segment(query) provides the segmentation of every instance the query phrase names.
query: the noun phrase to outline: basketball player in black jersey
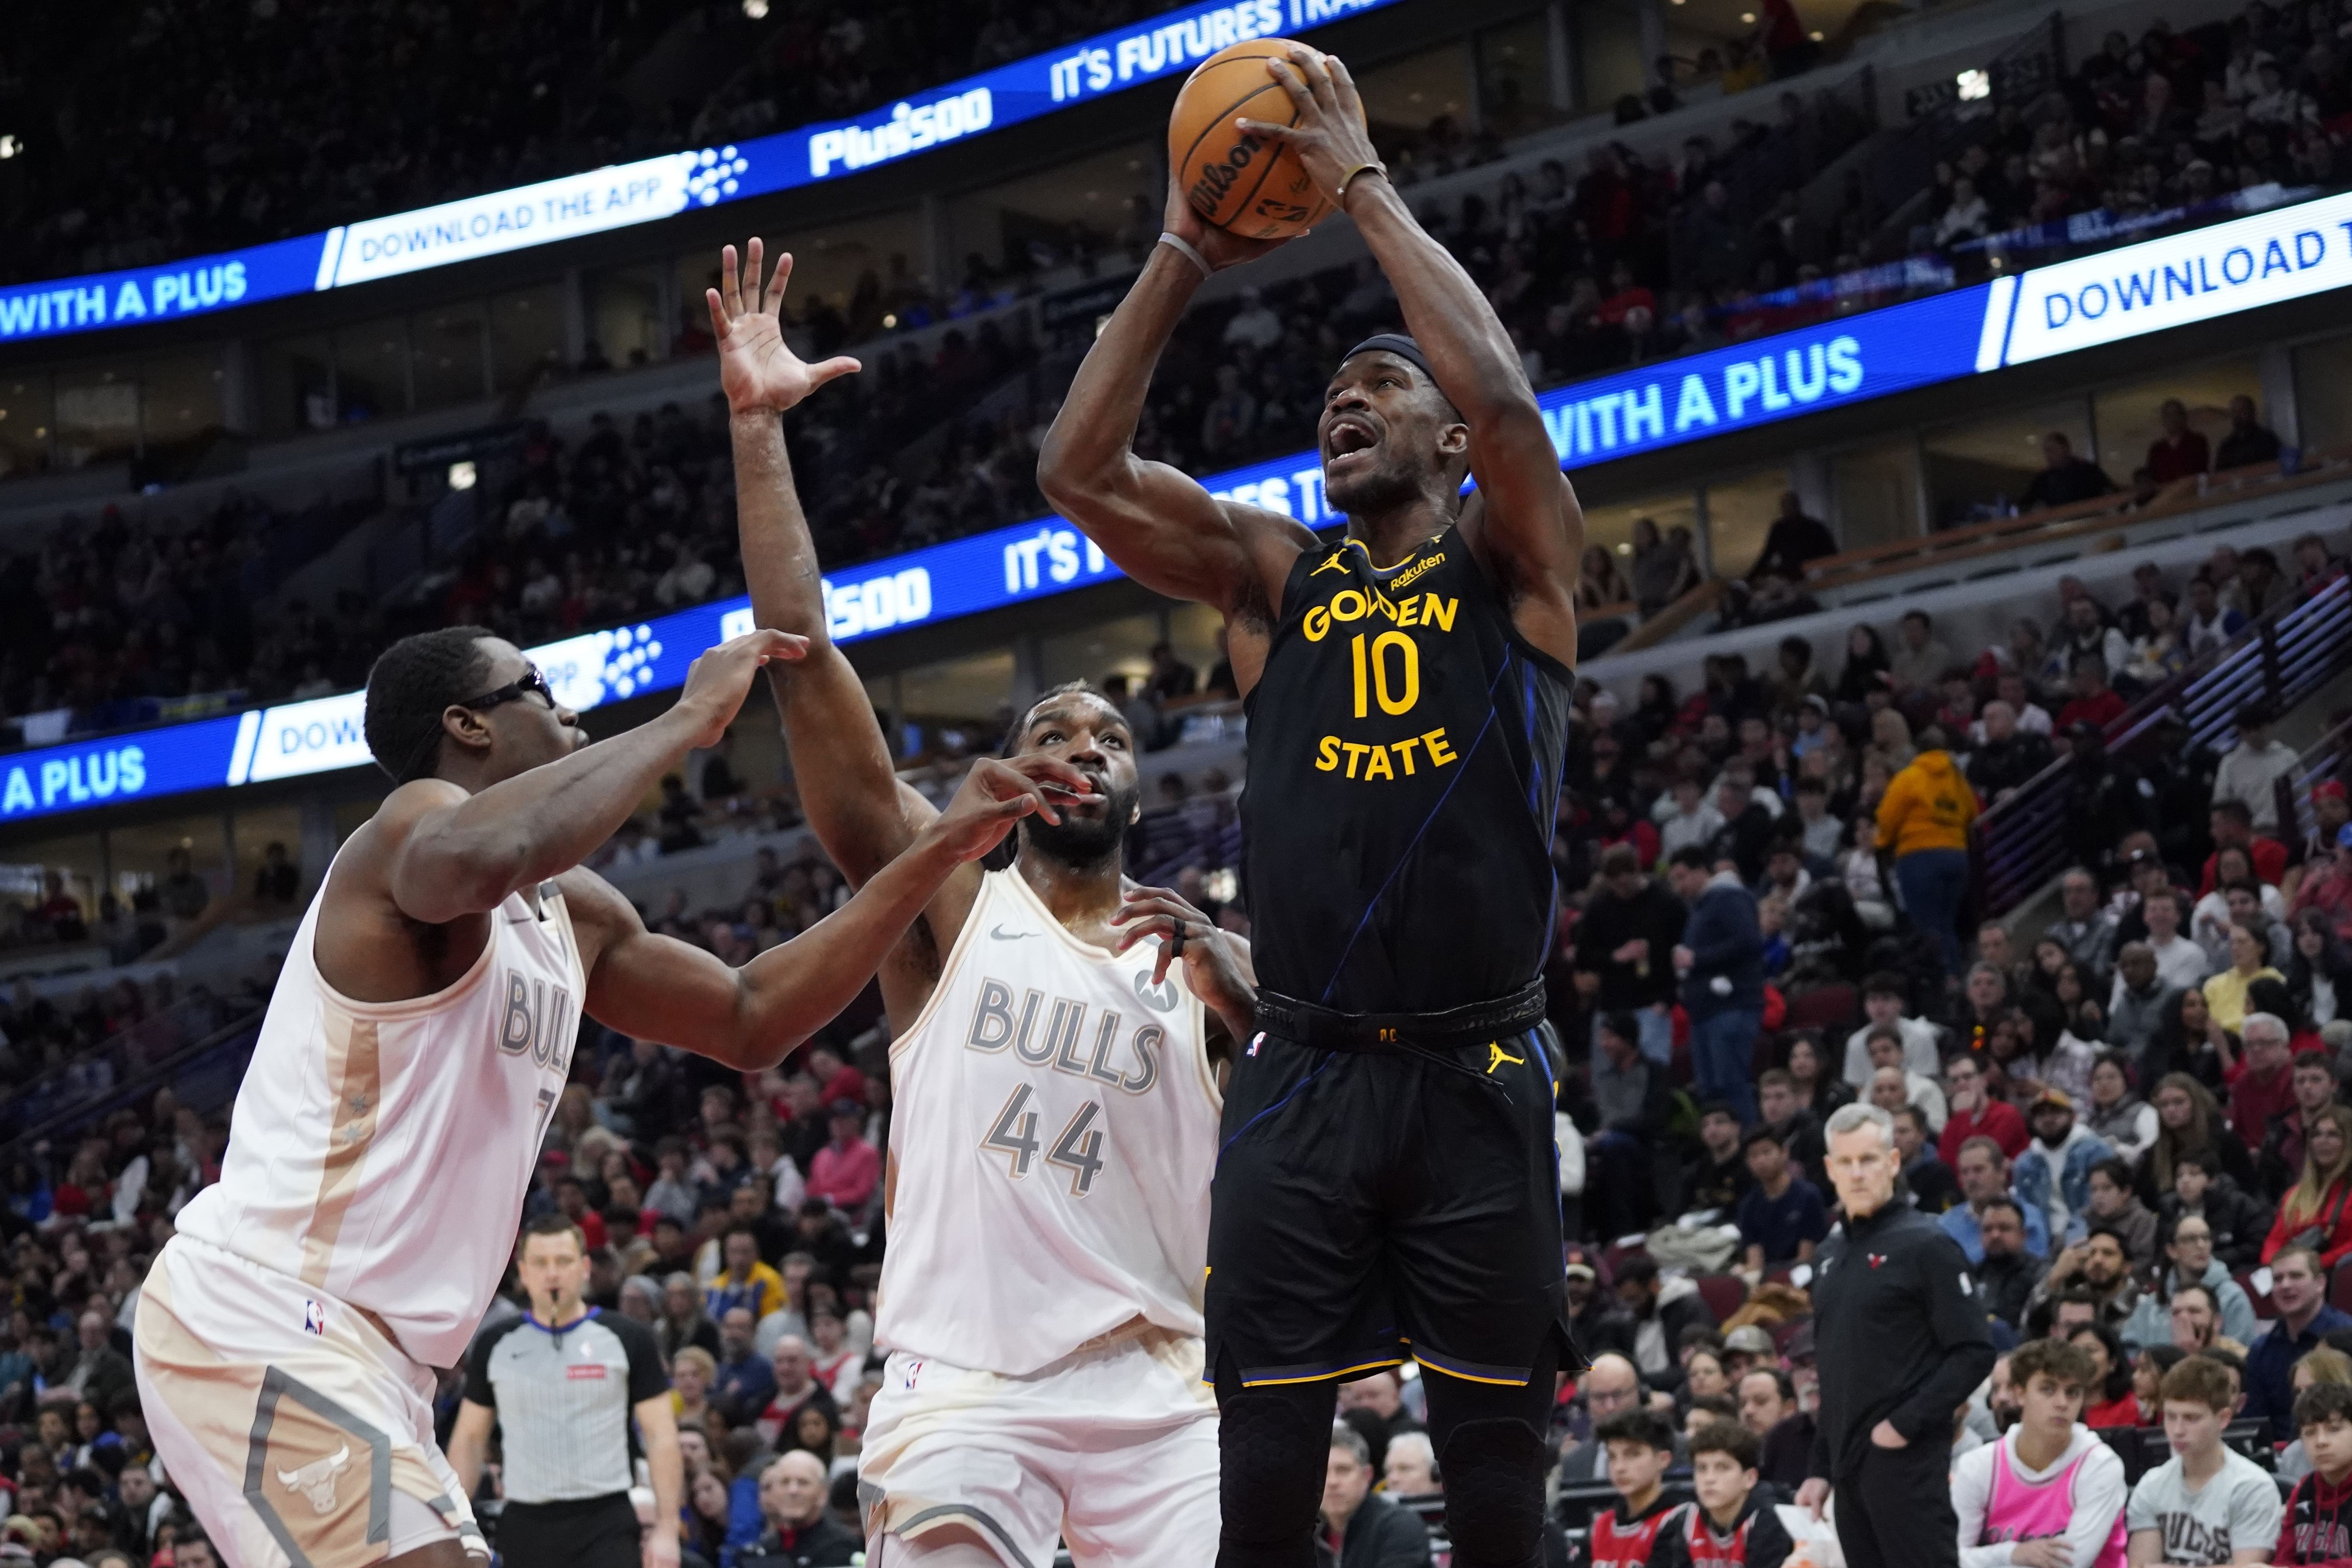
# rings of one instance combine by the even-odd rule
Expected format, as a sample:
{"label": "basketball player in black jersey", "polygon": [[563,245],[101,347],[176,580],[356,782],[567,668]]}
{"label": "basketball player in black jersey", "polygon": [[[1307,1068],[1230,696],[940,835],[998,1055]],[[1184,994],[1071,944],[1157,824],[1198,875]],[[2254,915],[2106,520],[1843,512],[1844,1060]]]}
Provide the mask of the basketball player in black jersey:
{"label": "basketball player in black jersey", "polygon": [[1300,107],[1296,128],[1243,121],[1242,129],[1296,146],[1310,175],[1351,216],[1395,290],[1411,336],[1381,335],[1353,350],[1331,378],[1318,430],[1326,495],[1348,535],[1331,545],[1285,514],[1215,499],[1181,471],[1135,457],[1131,442],[1155,363],[1205,273],[1269,248],[1202,226],[1172,186],[1163,242],[1091,349],[1040,457],[1045,494],[1131,575],[1150,588],[1218,607],[1250,718],[1244,856],[1261,1005],[1226,1100],[1212,1207],[1207,1349],[1222,1412],[1222,1568],[1302,1568],[1309,1563],[1338,1383],[1414,1356],[1423,1368],[1457,1568],[1532,1568],[1540,1548],[1545,1423],[1560,1368],[1580,1365],[1567,1328],[1552,1110],[1555,1044],[1539,1026],[1554,890],[1549,848],[1570,691],[1581,518],[1508,335],[1470,278],[1417,226],[1376,160],[1345,67],[1302,49],[1267,68]]}

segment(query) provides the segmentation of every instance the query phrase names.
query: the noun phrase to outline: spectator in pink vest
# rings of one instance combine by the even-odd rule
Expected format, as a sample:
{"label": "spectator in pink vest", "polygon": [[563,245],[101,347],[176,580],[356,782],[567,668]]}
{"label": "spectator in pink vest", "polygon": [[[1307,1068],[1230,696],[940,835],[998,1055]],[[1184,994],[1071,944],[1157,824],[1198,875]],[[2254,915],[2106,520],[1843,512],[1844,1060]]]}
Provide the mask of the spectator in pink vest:
{"label": "spectator in pink vest", "polygon": [[855,1100],[844,1098],[832,1103],[830,1118],[831,1141],[814,1156],[806,1184],[809,1195],[826,1199],[842,1211],[855,1214],[870,1199],[882,1172],[880,1152],[863,1135],[864,1111]]}

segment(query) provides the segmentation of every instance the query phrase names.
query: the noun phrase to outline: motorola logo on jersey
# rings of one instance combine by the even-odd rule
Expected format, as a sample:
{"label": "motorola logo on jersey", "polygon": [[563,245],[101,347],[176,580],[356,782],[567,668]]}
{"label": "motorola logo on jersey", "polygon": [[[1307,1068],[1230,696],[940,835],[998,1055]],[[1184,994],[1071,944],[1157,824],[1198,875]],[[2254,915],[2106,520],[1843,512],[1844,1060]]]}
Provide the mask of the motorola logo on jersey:
{"label": "motorola logo on jersey", "polygon": [[1139,998],[1147,1005],[1160,1012],[1171,1012],[1177,1006],[1180,997],[1178,990],[1172,980],[1153,984],[1144,971],[1139,969],[1134,975],[1134,988]]}
{"label": "motorola logo on jersey", "polygon": [[1023,1063],[1096,1081],[1138,1095],[1149,1092],[1157,1082],[1164,1028],[1158,1023],[1144,1023],[1129,1037],[1124,1060],[1115,1062],[1123,1019],[1118,1012],[1106,1009],[1089,1030],[1086,1003],[1055,996],[1048,1012],[1044,991],[1026,988],[1016,1007],[1013,988],[998,979],[983,981],[966,1035],[966,1047],[989,1055],[1010,1048]]}

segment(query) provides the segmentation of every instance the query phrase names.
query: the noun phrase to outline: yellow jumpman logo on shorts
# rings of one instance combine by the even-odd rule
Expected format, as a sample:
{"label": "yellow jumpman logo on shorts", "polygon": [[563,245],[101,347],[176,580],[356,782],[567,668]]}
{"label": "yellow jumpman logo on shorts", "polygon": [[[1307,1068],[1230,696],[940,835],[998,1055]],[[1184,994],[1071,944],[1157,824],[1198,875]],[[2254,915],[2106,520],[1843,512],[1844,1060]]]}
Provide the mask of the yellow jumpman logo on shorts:
{"label": "yellow jumpman logo on shorts", "polygon": [[1490,1076],[1503,1064],[1524,1065],[1525,1058],[1507,1054],[1497,1042],[1489,1042],[1490,1056],[1489,1067],[1486,1069]]}

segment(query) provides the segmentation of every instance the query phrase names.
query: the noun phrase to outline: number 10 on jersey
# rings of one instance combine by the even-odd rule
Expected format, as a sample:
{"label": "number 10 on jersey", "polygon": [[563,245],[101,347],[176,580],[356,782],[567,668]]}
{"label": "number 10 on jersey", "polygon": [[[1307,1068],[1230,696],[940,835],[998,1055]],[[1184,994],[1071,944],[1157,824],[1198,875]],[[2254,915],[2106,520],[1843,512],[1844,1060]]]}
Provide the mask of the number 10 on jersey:
{"label": "number 10 on jersey", "polygon": [[[1095,1125],[1102,1111],[1098,1101],[1089,1100],[1083,1104],[1056,1137],[1044,1163],[1070,1171],[1070,1190],[1075,1196],[1086,1197],[1105,1162],[1099,1157],[1104,1135]],[[1007,1156],[1007,1173],[1016,1182],[1026,1176],[1041,1147],[1037,1137],[1038,1113],[1029,1107],[1033,1097],[1032,1086],[1024,1083],[1017,1087],[1001,1110],[981,1144],[982,1149]]]}

